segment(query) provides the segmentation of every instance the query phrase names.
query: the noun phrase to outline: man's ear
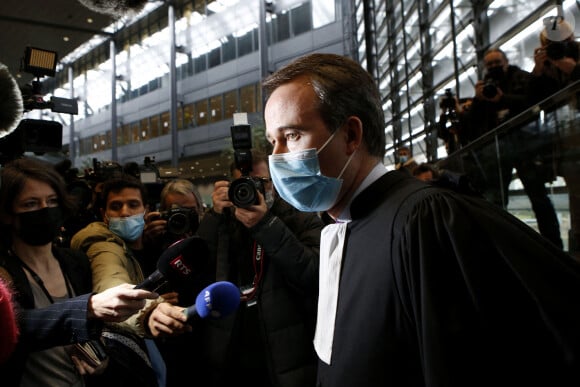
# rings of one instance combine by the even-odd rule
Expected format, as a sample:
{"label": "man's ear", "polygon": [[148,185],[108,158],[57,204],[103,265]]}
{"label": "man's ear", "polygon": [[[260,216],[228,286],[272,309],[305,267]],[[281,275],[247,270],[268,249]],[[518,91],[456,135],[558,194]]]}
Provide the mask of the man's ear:
{"label": "man's ear", "polygon": [[346,122],[347,146],[349,155],[361,147],[361,145],[363,142],[363,125],[361,120],[356,116],[351,116],[347,118]]}

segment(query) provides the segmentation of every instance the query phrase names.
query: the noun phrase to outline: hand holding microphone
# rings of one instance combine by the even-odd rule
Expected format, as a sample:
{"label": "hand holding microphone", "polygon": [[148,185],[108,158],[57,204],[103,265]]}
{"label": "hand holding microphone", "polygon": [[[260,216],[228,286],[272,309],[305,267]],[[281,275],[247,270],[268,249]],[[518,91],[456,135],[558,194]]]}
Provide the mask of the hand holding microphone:
{"label": "hand holding microphone", "polygon": [[196,314],[202,318],[207,318],[216,319],[224,317],[230,314],[236,310],[240,303],[241,292],[237,286],[230,282],[224,281],[219,281],[208,286],[199,293],[194,304],[182,311],[190,321]]}
{"label": "hand holding microphone", "polygon": [[239,307],[241,293],[238,287],[231,283],[226,281],[219,281],[208,286],[199,293],[194,304],[185,309],[166,303],[161,303],[154,309],[149,318],[148,325],[150,331],[154,337],[165,336],[174,336],[182,333],[191,331],[192,327],[187,322],[191,320],[196,315],[202,318],[216,319],[224,317],[235,311]]}

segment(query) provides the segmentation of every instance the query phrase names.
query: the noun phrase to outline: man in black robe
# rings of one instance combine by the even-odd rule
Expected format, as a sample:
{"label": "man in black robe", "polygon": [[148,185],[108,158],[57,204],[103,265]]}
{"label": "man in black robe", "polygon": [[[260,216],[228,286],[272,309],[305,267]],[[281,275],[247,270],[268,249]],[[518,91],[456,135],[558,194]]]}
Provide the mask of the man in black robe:
{"label": "man in black robe", "polygon": [[326,211],[336,222],[325,227],[321,233],[318,319],[314,342],[319,359],[318,386],[436,386],[549,385],[557,386],[580,385],[580,264],[509,213],[481,198],[423,182],[397,171],[387,172],[382,163],[385,146],[384,119],[379,91],[368,73],[352,60],[331,54],[312,54],[300,58],[271,75],[264,82],[267,99],[265,110],[266,135],[273,147],[270,163],[270,173],[278,193],[288,202],[303,211]]}

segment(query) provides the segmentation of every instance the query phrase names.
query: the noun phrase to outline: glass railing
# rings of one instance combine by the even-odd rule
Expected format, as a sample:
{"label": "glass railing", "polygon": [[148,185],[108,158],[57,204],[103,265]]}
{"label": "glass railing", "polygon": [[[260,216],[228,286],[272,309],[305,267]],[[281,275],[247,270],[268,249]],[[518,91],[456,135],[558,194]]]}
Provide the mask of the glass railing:
{"label": "glass railing", "polygon": [[576,82],[500,125],[437,163],[439,169],[465,174],[475,189],[487,199],[503,207],[531,226],[541,234],[580,258],[580,82]]}

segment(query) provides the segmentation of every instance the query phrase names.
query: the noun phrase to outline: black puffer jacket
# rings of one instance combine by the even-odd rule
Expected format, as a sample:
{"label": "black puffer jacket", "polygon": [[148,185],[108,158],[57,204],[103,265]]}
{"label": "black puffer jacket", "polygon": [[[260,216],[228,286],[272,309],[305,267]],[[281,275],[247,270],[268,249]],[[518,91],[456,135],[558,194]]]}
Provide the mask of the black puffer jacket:
{"label": "black puffer jacket", "polygon": [[252,266],[256,244],[262,246],[264,254],[263,274],[257,290],[255,306],[241,305],[235,315],[221,320],[209,320],[203,325],[201,334],[203,361],[209,367],[203,372],[210,377],[209,385],[216,386],[230,385],[253,370],[262,370],[254,377],[265,379],[265,385],[285,387],[306,387],[315,385],[317,360],[312,343],[316,321],[320,233],[324,225],[316,214],[299,212],[278,197],[273,206],[261,222],[251,229],[247,229],[231,215],[218,214],[212,211],[205,214],[197,234],[207,240],[216,265],[216,280],[228,280],[239,286],[251,285],[255,272]]}

